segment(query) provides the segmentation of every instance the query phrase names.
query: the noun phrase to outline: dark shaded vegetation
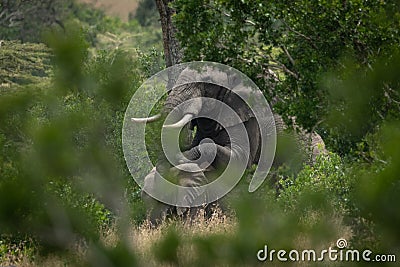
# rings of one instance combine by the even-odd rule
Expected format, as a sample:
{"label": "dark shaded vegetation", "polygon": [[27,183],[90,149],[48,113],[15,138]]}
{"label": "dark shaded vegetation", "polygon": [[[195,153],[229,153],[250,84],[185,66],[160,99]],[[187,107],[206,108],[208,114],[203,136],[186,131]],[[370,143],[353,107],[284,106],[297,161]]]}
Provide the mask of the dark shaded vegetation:
{"label": "dark shaded vegetation", "polygon": [[274,1],[267,3],[263,1],[197,1],[174,1],[178,11],[176,19],[182,44],[185,48],[185,60],[208,60],[229,64],[241,70],[255,81],[258,86],[264,90],[265,94],[278,112],[285,116],[287,122],[291,123],[294,116],[298,123],[310,130],[314,128],[318,129],[332,150],[343,155],[349,153],[366,134],[374,131],[374,126],[380,123],[388,115],[394,113],[398,114],[398,105],[386,97],[384,86],[379,86],[369,101],[371,106],[370,113],[363,118],[368,120],[360,130],[359,134],[344,132],[343,125],[336,127],[326,124],[326,117],[333,110],[341,112],[343,108],[342,102],[332,101],[331,97],[336,97],[338,93],[335,88],[330,91],[320,84],[325,82],[324,75],[332,70],[339,81],[349,78],[349,71],[354,68],[361,75],[370,76],[368,71],[374,63],[390,58],[398,48],[399,38],[399,30],[398,5],[397,1],[312,1]]}
{"label": "dark shaded vegetation", "polygon": [[138,7],[135,12],[134,14],[130,14],[130,19],[135,19],[143,26],[157,25],[158,24],[159,16],[155,0],[140,0],[139,3]]}
{"label": "dark shaded vegetation", "polygon": [[[325,138],[330,154],[320,158],[314,166],[305,165],[296,175],[284,166],[271,172],[278,185],[265,185],[253,194],[247,193],[249,170],[227,200],[237,221],[233,231],[206,235],[183,232],[178,223],[173,223],[144,259],[130,244],[132,226],[143,223],[145,215],[139,189],[126,168],[121,147],[121,131],[124,112],[131,96],[144,80],[162,68],[160,30],[154,22],[147,21],[143,14],[155,14],[150,1],[142,1],[142,10],[128,24],[106,16],[100,11],[70,1],[1,1],[0,8],[0,65],[0,265],[20,263],[19,251],[37,265],[49,255],[61,255],[63,264],[71,266],[129,266],[153,264],[192,265],[198,266],[215,265],[254,265],[258,263],[255,253],[266,244],[275,249],[326,249],[343,236],[349,243],[348,248],[371,249],[375,253],[399,255],[400,215],[397,205],[400,201],[400,150],[399,33],[399,4],[395,1],[317,1],[312,5],[307,1],[199,1],[176,0],[175,5],[179,13],[175,18],[186,60],[209,60],[233,65],[253,79],[278,111],[289,121],[296,115],[296,122],[309,129],[317,129]],[[157,149],[155,141],[160,125],[150,126],[147,140],[150,153]],[[103,233],[113,230],[117,241],[110,246],[102,238]],[[73,248],[81,243],[87,253],[82,256]]]}

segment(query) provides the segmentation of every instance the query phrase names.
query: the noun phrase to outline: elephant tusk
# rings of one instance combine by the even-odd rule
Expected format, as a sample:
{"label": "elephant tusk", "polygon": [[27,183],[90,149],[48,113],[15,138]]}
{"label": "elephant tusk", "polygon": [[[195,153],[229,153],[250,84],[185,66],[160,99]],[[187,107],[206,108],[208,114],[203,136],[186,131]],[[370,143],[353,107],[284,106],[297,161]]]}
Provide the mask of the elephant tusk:
{"label": "elephant tusk", "polygon": [[191,121],[191,119],[195,116],[192,114],[186,114],[181,120],[173,124],[165,125],[164,124],[163,128],[180,128],[184,126],[189,122]]}
{"label": "elephant tusk", "polygon": [[161,116],[161,114],[157,114],[155,115],[150,117],[144,118],[131,118],[131,121],[137,123],[144,123],[157,121]]}

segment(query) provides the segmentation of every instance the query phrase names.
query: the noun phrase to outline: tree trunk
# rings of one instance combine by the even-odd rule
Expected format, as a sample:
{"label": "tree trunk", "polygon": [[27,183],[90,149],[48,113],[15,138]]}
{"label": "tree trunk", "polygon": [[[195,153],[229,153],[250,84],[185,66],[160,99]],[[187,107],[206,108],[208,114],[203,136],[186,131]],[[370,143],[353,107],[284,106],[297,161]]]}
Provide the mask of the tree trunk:
{"label": "tree trunk", "polygon": [[[163,38],[164,55],[167,68],[177,64],[181,63],[182,58],[182,54],[181,49],[179,42],[176,37],[177,30],[174,24],[173,25],[172,16],[177,12],[169,5],[175,0],[156,0],[156,4],[160,15],[161,24],[162,28]],[[182,70],[181,68],[173,68],[175,69],[169,70],[168,77],[167,89],[170,90],[175,85],[176,79]],[[187,124],[184,128],[186,133],[186,143],[188,147],[191,144],[193,139],[192,134],[190,128]]]}
{"label": "tree trunk", "polygon": [[164,54],[167,67],[180,63],[182,57],[180,45],[176,38],[176,34],[177,30],[175,26],[172,21],[172,17],[175,13],[175,11],[169,4],[174,0],[156,0],[156,4],[160,15],[163,37]]}

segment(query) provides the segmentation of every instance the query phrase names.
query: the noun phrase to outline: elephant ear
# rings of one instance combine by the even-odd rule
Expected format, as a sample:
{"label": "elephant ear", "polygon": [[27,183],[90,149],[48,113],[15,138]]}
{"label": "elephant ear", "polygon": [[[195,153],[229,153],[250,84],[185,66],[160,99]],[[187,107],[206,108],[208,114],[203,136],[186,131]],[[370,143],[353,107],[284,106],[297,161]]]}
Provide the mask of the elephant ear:
{"label": "elephant ear", "polygon": [[223,102],[229,106],[239,117],[240,121],[235,120],[228,116],[224,115],[224,112],[220,112],[219,117],[219,121],[226,127],[230,127],[235,125],[241,123],[248,121],[255,116],[252,110],[253,97],[255,97],[254,92],[248,87],[243,86],[243,84],[239,84],[232,89],[228,89],[221,87],[220,93],[217,99]]}

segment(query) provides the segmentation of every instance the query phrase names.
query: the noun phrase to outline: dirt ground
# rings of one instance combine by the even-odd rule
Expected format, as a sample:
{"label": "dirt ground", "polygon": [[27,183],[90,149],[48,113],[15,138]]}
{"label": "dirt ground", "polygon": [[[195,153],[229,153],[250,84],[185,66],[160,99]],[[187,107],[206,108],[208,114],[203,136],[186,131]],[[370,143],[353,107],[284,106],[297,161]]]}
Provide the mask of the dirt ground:
{"label": "dirt ground", "polygon": [[130,12],[135,11],[138,5],[139,0],[77,0],[79,1],[87,3],[94,3],[95,6],[104,9],[108,15],[117,16],[119,16],[123,21],[127,21]]}

